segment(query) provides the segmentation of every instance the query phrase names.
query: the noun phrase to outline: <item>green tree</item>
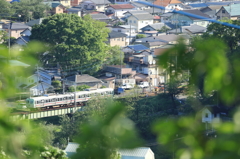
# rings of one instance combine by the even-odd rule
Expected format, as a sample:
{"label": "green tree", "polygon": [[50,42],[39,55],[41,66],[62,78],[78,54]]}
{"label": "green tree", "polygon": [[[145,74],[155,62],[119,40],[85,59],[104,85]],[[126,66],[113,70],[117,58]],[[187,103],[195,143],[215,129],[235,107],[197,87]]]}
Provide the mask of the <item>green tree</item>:
{"label": "green tree", "polygon": [[[61,66],[65,69],[71,65],[72,67],[79,68],[83,72],[94,72],[99,69],[104,61],[107,57],[107,53],[109,48],[105,43],[107,40],[109,30],[105,26],[106,24],[102,22],[96,21],[90,18],[90,16],[85,16],[82,18],[74,14],[57,14],[43,20],[41,25],[34,26],[32,30],[32,34],[30,38],[33,40],[38,40],[46,43],[52,46],[52,49],[48,55],[43,57],[43,62],[47,62],[46,61],[55,63],[59,62]],[[88,66],[86,69],[83,69],[84,64]],[[91,64],[91,69],[88,68]],[[56,30],[56,25],[58,27]]]}
{"label": "green tree", "polygon": [[77,88],[77,91],[85,91],[83,90],[87,89],[91,87],[87,85],[79,85],[81,86],[77,86],[76,90]]}
{"label": "green tree", "polygon": [[[213,38],[222,39],[223,41],[227,46],[229,50],[228,51],[229,55],[230,54],[234,53],[234,49],[235,50],[239,47],[238,42],[239,40],[240,42],[240,30],[236,28],[234,28],[227,26],[216,23],[212,23],[207,27],[207,31],[203,36],[203,38],[207,38],[211,37]],[[222,22],[225,22],[236,25],[240,25],[240,22],[237,20],[222,20]]]}
{"label": "green tree", "polygon": [[110,47],[108,61],[106,61],[107,64],[112,65],[118,65],[123,64],[124,54],[124,53],[119,46],[112,46],[114,47]]}
{"label": "green tree", "polygon": [[167,30],[170,30],[168,27],[164,26],[159,30],[158,31],[162,33],[169,31]]}
{"label": "green tree", "polygon": [[5,0],[0,0],[0,4],[1,8],[0,13],[0,17],[2,17],[10,15],[14,12],[13,11],[11,8],[11,4]]}
{"label": "green tree", "polygon": [[8,39],[8,33],[6,31],[2,30],[0,30],[0,43],[6,43]]}
{"label": "green tree", "polygon": [[60,88],[62,85],[61,81],[57,80],[53,80],[55,81],[52,81],[51,86],[52,84],[54,88]]}
{"label": "green tree", "polygon": [[143,34],[137,34],[136,37],[136,39],[145,38],[147,36]]}
{"label": "green tree", "polygon": [[48,5],[43,3],[43,0],[30,0],[32,1],[26,0],[22,0],[19,2],[13,2],[11,8],[15,11],[15,15],[21,15],[21,20],[22,18],[25,22],[28,21],[33,18],[36,19],[41,18],[46,16],[46,11],[50,9],[50,5],[49,7]]}

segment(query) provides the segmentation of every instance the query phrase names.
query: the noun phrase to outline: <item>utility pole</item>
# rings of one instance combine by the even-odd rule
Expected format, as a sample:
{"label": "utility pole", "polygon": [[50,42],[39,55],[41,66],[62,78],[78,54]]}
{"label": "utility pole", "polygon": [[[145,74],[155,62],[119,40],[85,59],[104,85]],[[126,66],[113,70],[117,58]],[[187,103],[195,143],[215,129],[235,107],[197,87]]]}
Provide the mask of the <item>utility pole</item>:
{"label": "utility pole", "polygon": [[8,59],[10,60],[11,59],[10,54],[10,44],[11,32],[12,22],[10,22],[8,28],[9,35],[8,44],[8,55],[9,53],[8,57],[9,55]]}

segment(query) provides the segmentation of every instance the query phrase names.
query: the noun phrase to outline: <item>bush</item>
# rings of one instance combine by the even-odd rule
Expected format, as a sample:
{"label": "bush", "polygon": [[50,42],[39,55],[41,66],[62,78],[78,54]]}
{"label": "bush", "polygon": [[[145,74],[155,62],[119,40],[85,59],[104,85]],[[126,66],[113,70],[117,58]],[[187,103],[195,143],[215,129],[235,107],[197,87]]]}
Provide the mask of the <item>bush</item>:
{"label": "bush", "polygon": [[147,36],[143,34],[138,34],[137,36],[136,34],[136,39],[145,38]]}

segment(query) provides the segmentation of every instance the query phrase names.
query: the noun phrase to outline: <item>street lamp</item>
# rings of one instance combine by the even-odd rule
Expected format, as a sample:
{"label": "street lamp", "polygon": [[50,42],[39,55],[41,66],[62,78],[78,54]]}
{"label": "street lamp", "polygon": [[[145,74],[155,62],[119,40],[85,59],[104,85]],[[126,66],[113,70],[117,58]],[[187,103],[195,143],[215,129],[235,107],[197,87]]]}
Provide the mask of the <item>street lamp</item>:
{"label": "street lamp", "polygon": [[20,21],[21,15],[19,13],[18,18],[19,16],[19,23]]}

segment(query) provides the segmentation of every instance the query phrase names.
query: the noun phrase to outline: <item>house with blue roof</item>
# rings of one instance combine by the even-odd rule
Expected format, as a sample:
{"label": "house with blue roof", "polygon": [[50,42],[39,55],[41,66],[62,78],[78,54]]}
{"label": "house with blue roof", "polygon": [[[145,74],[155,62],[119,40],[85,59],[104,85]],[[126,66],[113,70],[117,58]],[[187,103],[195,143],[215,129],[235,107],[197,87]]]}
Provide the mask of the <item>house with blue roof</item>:
{"label": "house with blue roof", "polygon": [[240,17],[240,4],[231,4],[228,6],[222,6],[218,12],[216,13],[217,19],[230,18],[228,19],[234,20],[238,20]]}
{"label": "house with blue roof", "polygon": [[134,45],[130,45],[126,46],[125,50],[126,49],[127,49],[134,53],[139,53],[146,50],[149,50],[149,48],[141,44],[138,44]]}

